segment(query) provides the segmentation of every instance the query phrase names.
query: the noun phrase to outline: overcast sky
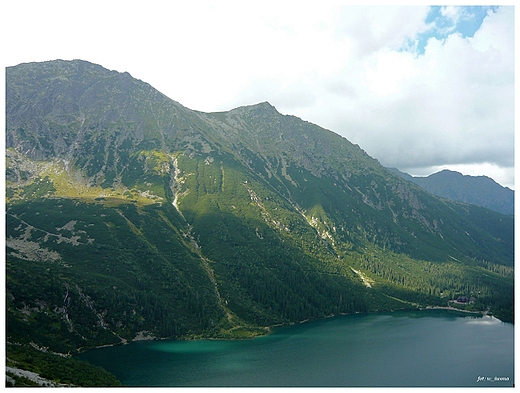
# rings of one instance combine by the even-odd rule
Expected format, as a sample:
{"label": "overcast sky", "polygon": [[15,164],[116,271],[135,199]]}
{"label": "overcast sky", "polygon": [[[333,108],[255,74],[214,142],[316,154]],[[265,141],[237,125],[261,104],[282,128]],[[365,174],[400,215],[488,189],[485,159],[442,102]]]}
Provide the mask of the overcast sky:
{"label": "overcast sky", "polygon": [[89,1],[17,0],[2,2],[2,57],[6,67],[25,62],[61,59],[84,59],[121,72],[128,71],[131,75],[150,84],[169,97],[192,109],[211,112],[268,101],[281,113],[294,115],[336,132],[362,148],[385,165],[416,175],[424,176],[445,168],[471,175],[487,175],[503,185],[514,189],[514,7],[393,7],[357,7],[336,2],[196,1]]}

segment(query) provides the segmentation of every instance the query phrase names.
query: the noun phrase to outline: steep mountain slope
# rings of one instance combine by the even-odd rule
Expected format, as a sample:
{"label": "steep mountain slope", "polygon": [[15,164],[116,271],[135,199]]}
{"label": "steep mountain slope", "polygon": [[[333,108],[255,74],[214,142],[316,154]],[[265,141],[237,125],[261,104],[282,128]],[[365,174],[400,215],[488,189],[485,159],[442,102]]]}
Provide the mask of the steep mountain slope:
{"label": "steep mountain slope", "polygon": [[268,326],[337,314],[448,304],[448,300],[464,295],[476,297],[472,309],[490,309],[505,319],[512,319],[513,267],[513,218],[471,206],[443,201],[388,171],[357,146],[334,133],[292,116],[281,115],[269,103],[237,108],[228,112],[206,113],[190,110],[132,77],[80,60],[24,64],[7,69],[6,108],[6,248],[8,357],[13,366],[30,367],[14,349],[41,350],[63,354],[90,347],[156,337],[248,337],[266,332]]}
{"label": "steep mountain slope", "polygon": [[514,214],[514,191],[497,183],[491,178],[484,176],[471,176],[448,170],[444,170],[425,177],[412,176],[402,172],[394,168],[390,168],[391,171],[399,175],[405,179],[413,182],[429,192],[433,194],[450,200],[472,204],[486,208],[504,214],[510,215]]}

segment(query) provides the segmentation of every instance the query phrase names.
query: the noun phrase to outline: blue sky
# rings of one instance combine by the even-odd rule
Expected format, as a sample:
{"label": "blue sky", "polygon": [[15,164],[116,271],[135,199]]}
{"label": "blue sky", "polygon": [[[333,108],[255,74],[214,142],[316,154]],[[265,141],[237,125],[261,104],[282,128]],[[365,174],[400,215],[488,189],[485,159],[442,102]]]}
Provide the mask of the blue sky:
{"label": "blue sky", "polygon": [[251,2],[237,1],[95,0],[20,0],[2,2],[3,28],[2,60],[6,66],[27,62],[57,59],[83,59],[133,76],[150,84],[171,98],[190,108],[207,112],[227,110],[268,100],[280,113],[294,115],[340,134],[361,147],[385,166],[396,167],[413,175],[426,175],[444,169],[456,170],[464,174],[490,176],[503,185],[514,188],[514,7],[396,6],[349,6],[337,1],[307,2],[277,1]]}
{"label": "blue sky", "polygon": [[433,37],[438,40],[442,40],[452,34],[456,33],[460,34],[463,38],[472,37],[479,30],[484,19],[489,12],[497,12],[498,6],[467,6],[457,7],[437,6],[431,6],[425,20],[426,24],[431,25],[430,29],[418,35],[417,40],[417,52],[423,54],[428,39]]}

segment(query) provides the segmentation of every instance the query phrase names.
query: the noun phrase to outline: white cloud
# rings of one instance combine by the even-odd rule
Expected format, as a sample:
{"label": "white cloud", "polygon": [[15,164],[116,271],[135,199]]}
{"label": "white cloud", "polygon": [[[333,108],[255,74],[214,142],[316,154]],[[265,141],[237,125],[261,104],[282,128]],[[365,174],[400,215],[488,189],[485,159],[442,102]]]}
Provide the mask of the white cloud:
{"label": "white cloud", "polygon": [[512,188],[511,185],[514,184],[514,173],[505,167],[500,167],[494,164],[484,162],[482,163],[451,165],[435,165],[430,167],[412,168],[414,167],[404,168],[402,170],[415,176],[427,176],[445,169],[455,171],[472,176],[486,176],[490,177],[500,184],[504,186]]}
{"label": "white cloud", "polygon": [[[508,169],[507,185],[513,188],[514,128],[514,89],[512,9],[506,8],[488,16],[474,38],[463,38],[456,33],[441,41],[431,38],[423,55],[401,52],[385,46],[359,61],[365,66],[356,70],[347,77],[352,82],[346,91],[356,92],[332,102],[323,101],[323,106],[330,105],[330,110],[312,114],[319,123],[339,132],[361,146],[385,165],[398,167],[402,169],[422,167],[427,168],[444,165],[466,169],[468,165],[476,165],[491,177],[490,165]],[[303,116],[312,111],[306,108],[298,113]]]}
{"label": "white cloud", "polygon": [[[418,171],[445,166],[464,168],[468,165],[478,167],[490,176],[497,173],[496,167],[508,173],[504,178],[513,179],[514,88],[514,7],[499,7],[497,12],[490,12],[474,36],[466,38],[455,32],[442,40],[431,37],[422,53],[415,51],[421,37],[436,27],[425,23],[430,7],[345,7],[326,2],[318,4],[285,2],[267,3],[236,2],[98,1],[35,1],[21,0],[7,4],[7,17],[3,26],[4,60],[9,65],[30,61],[82,58],[119,71],[127,71],[189,108],[206,111],[226,110],[237,106],[269,101],[282,113],[293,114],[335,131],[360,146],[384,164],[402,169],[413,168]],[[450,20],[443,27],[454,27],[457,21],[470,16],[464,7],[442,7],[440,13]]]}
{"label": "white cloud", "polygon": [[458,22],[461,17],[461,13],[462,9],[461,7],[453,6],[443,6],[445,7],[441,7],[440,14],[451,21],[453,25],[451,28],[452,30],[454,27]]}

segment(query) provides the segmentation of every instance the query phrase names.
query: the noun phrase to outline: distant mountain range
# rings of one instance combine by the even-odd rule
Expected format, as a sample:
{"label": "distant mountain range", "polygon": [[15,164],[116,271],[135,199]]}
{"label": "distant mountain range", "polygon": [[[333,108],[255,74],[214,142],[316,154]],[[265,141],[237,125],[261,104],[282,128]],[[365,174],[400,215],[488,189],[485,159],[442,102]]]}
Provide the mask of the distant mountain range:
{"label": "distant mountain range", "polygon": [[[489,310],[503,320],[513,320],[514,262],[513,217],[468,204],[441,199],[384,168],[358,146],[330,131],[290,115],[283,115],[266,102],[214,114],[189,109],[127,73],[118,73],[82,60],[20,64],[6,69],[6,234],[7,366],[32,371],[56,384],[93,385],[117,385],[112,375],[78,362],[68,355],[85,349],[145,339],[172,338],[246,338],[267,333],[271,326],[348,313],[387,311],[451,305],[450,299],[475,297],[474,303],[456,306],[477,311]],[[8,374],[11,384],[29,383],[14,373]]]}
{"label": "distant mountain range", "polygon": [[491,178],[484,176],[475,176],[463,175],[458,172],[448,170],[444,170],[425,177],[412,176],[395,168],[388,168],[393,172],[407,180],[413,182],[432,194],[454,201],[464,202],[487,208],[503,214],[514,215],[514,191],[497,183]]}

